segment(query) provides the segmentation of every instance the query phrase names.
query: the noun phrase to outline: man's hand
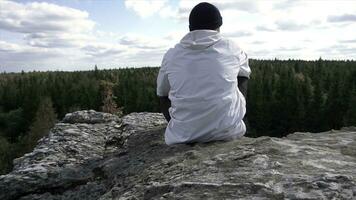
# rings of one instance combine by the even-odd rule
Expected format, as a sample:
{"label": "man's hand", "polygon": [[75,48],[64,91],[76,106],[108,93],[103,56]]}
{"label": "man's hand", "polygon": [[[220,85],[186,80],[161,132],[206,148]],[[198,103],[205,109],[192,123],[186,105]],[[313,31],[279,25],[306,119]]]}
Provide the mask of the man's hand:
{"label": "man's hand", "polygon": [[169,114],[169,109],[171,106],[171,102],[167,96],[163,97],[159,97],[160,105],[160,109],[164,116],[167,121],[169,122],[171,118]]}

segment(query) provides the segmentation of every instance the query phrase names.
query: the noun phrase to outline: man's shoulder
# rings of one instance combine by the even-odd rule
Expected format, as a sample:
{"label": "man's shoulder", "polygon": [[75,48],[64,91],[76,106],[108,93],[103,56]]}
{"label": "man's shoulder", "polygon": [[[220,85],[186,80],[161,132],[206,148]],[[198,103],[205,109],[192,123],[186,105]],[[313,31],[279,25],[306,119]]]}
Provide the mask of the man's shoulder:
{"label": "man's shoulder", "polygon": [[182,47],[181,47],[180,43],[178,43],[173,47],[169,48],[165,53],[163,57],[164,62],[165,61],[169,61],[173,59],[173,58],[177,53],[177,52],[181,51]]}
{"label": "man's shoulder", "polygon": [[235,41],[229,38],[222,37],[224,38],[221,39],[221,43],[222,42],[234,53],[238,53],[242,51],[243,51],[239,44]]}
{"label": "man's shoulder", "polygon": [[174,54],[174,53],[176,50],[176,46],[172,48],[169,48],[166,52],[163,57],[163,60],[170,60]]}

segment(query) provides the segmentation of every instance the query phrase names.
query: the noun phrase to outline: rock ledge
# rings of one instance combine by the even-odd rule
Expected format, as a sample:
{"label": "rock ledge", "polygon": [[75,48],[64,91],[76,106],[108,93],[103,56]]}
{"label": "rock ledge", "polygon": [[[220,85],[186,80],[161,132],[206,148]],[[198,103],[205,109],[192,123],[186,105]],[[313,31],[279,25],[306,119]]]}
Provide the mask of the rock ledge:
{"label": "rock ledge", "polygon": [[356,199],[356,128],[352,127],[320,133],[293,133],[284,138],[272,138],[268,137],[252,138],[243,137],[238,140],[227,142],[215,142],[203,144],[165,146],[163,136],[166,124],[162,115],[155,113],[133,113],[120,118],[110,114],[89,110],[67,114],[61,123],[56,124],[47,137],[40,140],[34,151],[15,160],[13,172],[0,177],[0,199],[19,199],[23,200],[36,199],[102,199],[222,199]]}

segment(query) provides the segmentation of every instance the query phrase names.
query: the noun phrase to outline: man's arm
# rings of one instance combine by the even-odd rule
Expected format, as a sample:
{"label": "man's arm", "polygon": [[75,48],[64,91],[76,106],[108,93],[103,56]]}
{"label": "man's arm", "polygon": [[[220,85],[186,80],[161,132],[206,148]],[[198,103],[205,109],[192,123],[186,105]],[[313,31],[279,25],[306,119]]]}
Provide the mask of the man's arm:
{"label": "man's arm", "polygon": [[171,106],[171,102],[167,96],[159,96],[160,105],[160,109],[164,116],[167,121],[169,122],[171,118],[169,113],[169,109]]}
{"label": "man's arm", "polygon": [[159,99],[159,103],[160,109],[166,120],[169,122],[171,118],[169,114],[169,109],[171,106],[171,102],[168,97],[169,92],[170,90],[170,86],[167,73],[166,74],[166,69],[167,61],[164,56],[162,63],[162,65],[159,71],[157,78],[157,95]]}
{"label": "man's arm", "polygon": [[248,78],[246,77],[238,76],[238,87],[241,93],[244,95],[245,99],[247,99],[247,94],[248,82]]}

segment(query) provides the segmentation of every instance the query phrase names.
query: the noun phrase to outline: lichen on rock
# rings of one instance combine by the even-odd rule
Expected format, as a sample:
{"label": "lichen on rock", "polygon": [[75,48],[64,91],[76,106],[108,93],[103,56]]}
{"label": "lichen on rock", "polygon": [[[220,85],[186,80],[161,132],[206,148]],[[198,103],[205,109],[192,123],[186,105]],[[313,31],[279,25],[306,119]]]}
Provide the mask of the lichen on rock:
{"label": "lichen on rock", "polygon": [[39,140],[37,147],[30,153],[14,161],[14,170],[6,175],[0,176],[0,199],[102,199],[251,199],[356,199],[356,151],[355,146],[356,128],[349,128],[338,131],[332,131],[320,133],[293,133],[284,138],[273,138],[269,137],[251,138],[243,137],[237,140],[226,142],[213,142],[202,144],[182,144],[167,146],[164,142],[164,132],[166,124],[163,115],[156,113],[133,113],[120,118],[110,114],[97,112],[90,110],[67,114],[61,123],[56,124],[47,137]]}

